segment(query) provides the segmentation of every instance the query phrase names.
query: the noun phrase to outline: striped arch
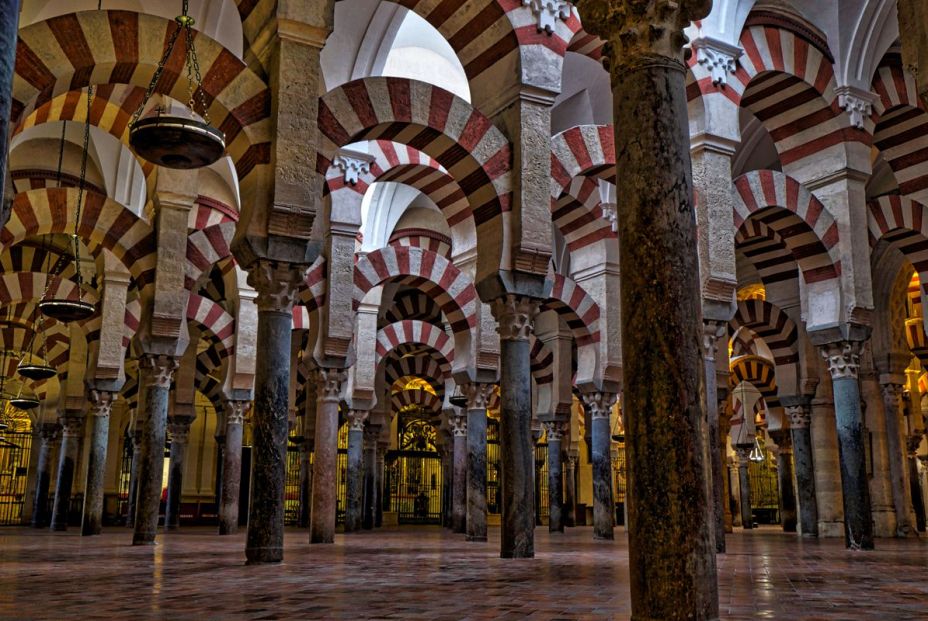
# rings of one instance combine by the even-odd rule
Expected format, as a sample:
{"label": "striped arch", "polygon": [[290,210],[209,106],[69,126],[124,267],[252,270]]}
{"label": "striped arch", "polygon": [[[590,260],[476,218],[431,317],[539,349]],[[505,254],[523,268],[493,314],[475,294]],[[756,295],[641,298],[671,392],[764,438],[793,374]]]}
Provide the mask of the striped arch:
{"label": "striped arch", "polygon": [[799,266],[807,283],[819,282],[839,278],[841,267],[838,224],[822,203],[792,178],[778,171],[763,170],[746,173],[733,182],[741,201],[735,201],[734,222],[736,229],[741,229],[750,218],[758,219],[772,230],[777,232]]}
{"label": "striped arch", "polygon": [[189,234],[187,242],[185,270],[185,287],[190,290],[194,289],[196,283],[218,262],[233,257],[229,246],[235,231],[236,223],[232,221],[227,221],[222,223],[196,230]]}
{"label": "striped arch", "polygon": [[532,335],[530,346],[530,369],[532,377],[537,385],[546,385],[552,383],[554,379],[554,374],[553,365],[554,359],[553,352],[545,344],[542,340]]}
{"label": "striped arch", "polygon": [[440,395],[444,389],[444,382],[449,377],[432,356],[424,355],[399,357],[391,355],[385,359],[384,370],[385,382],[387,386],[391,386],[403,377],[417,377],[427,380]]}
{"label": "striped arch", "polygon": [[731,358],[747,355],[757,355],[757,348],[754,337],[754,332],[745,327],[733,327],[734,332],[730,340],[731,350]]}
{"label": "striped arch", "polygon": [[511,189],[510,176],[512,153],[508,140],[481,112],[463,100],[438,87],[409,79],[376,77],[360,79],[341,85],[320,99],[318,123],[323,137],[317,169],[322,175],[329,169],[339,147],[363,140],[385,139],[410,145],[422,151],[439,162],[458,183],[470,201],[476,225],[480,226],[494,221],[511,207]]}
{"label": "striped arch", "polygon": [[415,247],[430,251],[451,260],[451,256],[452,242],[451,238],[445,235],[426,228],[402,228],[394,231],[388,240],[389,245],[401,247]]}
{"label": "striped arch", "polygon": [[[76,282],[67,278],[60,277],[50,277],[46,274],[41,272],[5,272],[0,274],[0,304],[7,304],[36,301],[42,298],[48,288],[49,297],[77,300],[79,296]],[[96,305],[99,300],[97,292],[86,284],[82,289],[83,299]]]}
{"label": "striped arch", "polygon": [[754,266],[764,285],[792,279],[797,276],[797,264],[790,250],[787,246],[779,232],[763,221],[755,218],[750,218],[735,233],[735,246]]}
{"label": "striped arch", "polygon": [[353,308],[357,310],[366,294],[375,287],[390,281],[416,288],[432,298],[441,308],[455,333],[467,333],[476,326],[477,294],[472,282],[449,261],[437,254],[417,248],[386,247],[370,253],[360,258],[355,267]]}
{"label": "striped arch", "polygon": [[392,323],[408,319],[419,320],[440,326],[442,322],[441,310],[432,298],[418,290],[408,290],[397,293],[392,302],[383,314],[383,318],[388,322]]}
{"label": "striped arch", "polygon": [[894,173],[901,193],[921,201],[928,200],[928,114],[920,97],[912,74],[904,69],[900,57],[891,53],[883,60],[874,77],[871,89],[880,97],[872,106],[871,120],[874,124],[874,144],[881,152]]}
{"label": "striped arch", "polygon": [[733,358],[730,363],[730,386],[732,390],[743,382],[747,382],[755,386],[763,397],[776,397],[776,384],[775,369],[773,363],[767,359],[757,355],[746,355]]}
{"label": "striped arch", "polygon": [[552,148],[551,175],[551,200],[556,202],[567,189],[573,179],[579,176],[599,178],[616,183],[614,132],[612,125],[580,125],[566,130],[553,136],[551,142]]}
{"label": "striped arch", "polygon": [[598,305],[583,287],[568,277],[556,273],[551,279],[552,283],[548,298],[542,306],[543,309],[553,310],[564,317],[573,334],[578,346],[582,347],[600,342],[599,322],[600,310]]}
{"label": "striped arch", "polygon": [[[119,203],[99,194],[86,192],[77,233],[95,257],[105,248],[110,251],[127,269],[142,291],[154,282],[157,246],[154,230],[143,220]],[[56,233],[67,234],[72,233],[78,192],[75,188],[56,188],[24,192],[14,197],[9,221],[0,233],[0,245],[5,249],[32,236]]]}
{"label": "striped arch", "polygon": [[400,346],[408,344],[416,344],[431,348],[437,352],[449,365],[454,359],[454,351],[453,342],[443,329],[432,324],[416,320],[404,320],[386,326],[378,331],[377,335],[376,356],[376,365],[379,366],[385,357]]}
{"label": "striped arch", "polygon": [[212,333],[219,346],[220,357],[227,358],[234,354],[235,336],[235,320],[224,308],[214,301],[190,292],[186,311],[187,319],[199,325],[202,329]]}
{"label": "striped arch", "polygon": [[442,408],[442,401],[435,395],[425,390],[417,389],[408,389],[391,394],[391,413],[399,412],[402,408],[412,406],[421,408],[434,417],[440,415]]}
{"label": "striped arch", "polygon": [[[151,15],[117,10],[100,10],[61,15],[20,29],[17,48],[11,120],[15,123],[61,93],[86,87],[90,82],[103,84],[116,83],[145,87],[163,52],[165,42],[178,26],[174,21]],[[235,164],[239,178],[245,180],[256,166],[270,163],[270,93],[265,83],[238,58],[206,35],[196,32],[195,37],[203,80],[203,89],[213,124],[225,133],[228,153]],[[185,102],[188,98],[184,69],[184,44],[175,47],[155,91]]]}
{"label": "striped arch", "polygon": [[563,235],[569,250],[574,252],[607,238],[617,239],[617,235],[612,229],[611,223],[606,217],[602,208],[603,203],[599,179],[579,175],[573,179],[563,194],[552,203],[552,222]]}
{"label": "striped arch", "polygon": [[891,243],[901,251],[917,272],[923,293],[928,295],[928,209],[921,203],[896,195],[886,195],[868,202],[868,230],[871,247],[881,240]]}
{"label": "striped arch", "polygon": [[582,26],[575,33],[573,37],[568,44],[567,51],[585,56],[598,62],[602,62],[604,58],[603,49],[604,43],[598,36],[587,33]]}
{"label": "striped arch", "polygon": [[756,299],[750,299],[739,302],[733,319],[729,323],[730,328],[733,332],[742,326],[749,329],[766,343],[774,357],[774,361],[777,366],[797,363],[799,359],[797,343],[798,331],[796,324],[783,312],[776,306],[764,300]]}
{"label": "striped arch", "polygon": [[[305,310],[306,318],[305,328],[309,329],[309,314],[314,312],[319,308],[325,305],[326,301],[327,266],[324,256],[321,254],[311,266],[306,275],[305,280],[306,287],[300,292],[300,303]],[[296,327],[297,308],[295,306],[294,311],[294,330]]]}

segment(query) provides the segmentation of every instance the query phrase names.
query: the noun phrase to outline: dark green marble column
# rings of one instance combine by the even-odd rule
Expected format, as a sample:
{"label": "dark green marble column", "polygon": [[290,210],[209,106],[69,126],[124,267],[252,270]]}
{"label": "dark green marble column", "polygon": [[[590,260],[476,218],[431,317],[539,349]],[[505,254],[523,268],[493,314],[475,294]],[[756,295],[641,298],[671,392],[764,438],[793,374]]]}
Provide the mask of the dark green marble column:
{"label": "dark green marble column", "polygon": [[368,415],[368,411],[351,410],[348,417],[349,430],[348,437],[347,471],[346,492],[346,508],[344,529],[346,533],[360,530],[362,526],[363,514],[363,498],[364,466],[363,460],[364,430]]}
{"label": "dark green marble column", "polygon": [[83,416],[64,416],[58,419],[62,429],[62,440],[60,448],[54,501],[51,522],[51,530],[62,531],[67,530],[73,483],[76,471],[80,445],[85,420]]}
{"label": "dark green marble column", "polygon": [[39,440],[36,470],[34,502],[31,525],[36,528],[44,528],[48,526],[50,518],[49,505],[49,490],[51,478],[52,462],[52,454],[54,449],[60,442],[60,426],[56,423],[45,423],[40,426],[37,436]]}
{"label": "dark green marble column", "polygon": [[183,477],[185,468],[186,456],[190,427],[195,417],[184,415],[176,415],[169,418],[168,423],[168,432],[171,440],[168,479],[167,501],[165,515],[165,526],[169,531],[179,528],[180,509],[183,489]]}
{"label": "dark green marble column", "polygon": [[115,393],[111,392],[92,390],[91,395],[92,411],[90,419],[93,426],[90,438],[90,449],[88,453],[88,464],[82,520],[81,535],[86,536],[99,535],[102,531],[102,524],[104,505],[104,484],[109,432],[109,423],[111,408]]}
{"label": "dark green marble column", "polygon": [[613,540],[614,514],[615,510],[611,458],[611,433],[610,416],[618,396],[611,393],[591,393],[584,395],[584,402],[591,415],[592,429],[592,452],[591,456],[593,493],[593,531],[594,539]]}
{"label": "dark green marble column", "polygon": [[232,534],[238,531],[241,475],[241,466],[244,418],[249,402],[243,401],[227,401],[225,409],[225,443],[223,454],[221,500],[219,510],[219,535],[225,535]]}
{"label": "dark green marble column", "polygon": [[468,454],[466,482],[467,486],[466,499],[467,506],[466,529],[466,541],[483,542],[487,541],[487,424],[486,405],[494,386],[488,384],[470,383],[461,387],[467,399],[467,450]]}

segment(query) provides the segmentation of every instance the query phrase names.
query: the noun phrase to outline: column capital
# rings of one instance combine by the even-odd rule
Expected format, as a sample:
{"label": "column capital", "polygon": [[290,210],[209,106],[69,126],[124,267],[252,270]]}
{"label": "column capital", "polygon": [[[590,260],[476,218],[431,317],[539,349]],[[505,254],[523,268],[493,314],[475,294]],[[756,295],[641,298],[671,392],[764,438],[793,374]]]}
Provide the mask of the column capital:
{"label": "column capital", "polygon": [[617,400],[618,395],[615,393],[597,392],[587,393],[582,395],[585,405],[589,408],[592,419],[605,418],[609,418],[611,411]]}
{"label": "column capital", "polygon": [[467,400],[466,410],[486,410],[495,384],[470,382],[460,386],[463,394]]}
{"label": "column capital", "polygon": [[827,368],[831,375],[832,380],[848,378],[855,379],[859,377],[861,341],[839,341],[821,345],[820,350]]}
{"label": "column capital", "polygon": [[569,432],[569,427],[567,423],[562,421],[543,421],[543,425],[549,442],[553,441],[560,442]]}
{"label": "column capital", "polygon": [[117,396],[116,392],[92,389],[89,393],[89,398],[92,405],[92,415],[96,417],[108,417],[111,413],[112,406]]}
{"label": "column capital", "polygon": [[41,441],[49,445],[53,445],[59,441],[61,428],[57,423],[45,423],[37,427],[37,431]]}
{"label": "column capital", "polygon": [[467,433],[467,420],[466,416],[462,414],[463,415],[456,415],[449,417],[449,421],[452,435],[456,437],[466,437]]}
{"label": "column capital", "polygon": [[703,319],[703,355],[706,360],[714,360],[718,350],[718,340],[721,338],[723,329],[728,326],[726,322]]}
{"label": "column capital", "polygon": [[613,78],[647,57],[660,57],[677,62],[683,71],[683,46],[687,40],[683,32],[690,22],[707,17],[712,5],[711,0],[579,0],[577,4],[586,31],[598,36],[606,42],[606,50]]}
{"label": "column capital", "polygon": [[711,77],[713,86],[727,86],[728,75],[735,73],[737,66],[737,59],[743,54],[743,50],[739,47],[711,37],[701,37],[691,41],[691,47],[696,53],[696,60],[698,64],[706,68]]}
{"label": "column capital", "polygon": [[366,443],[370,445],[371,448],[376,448],[376,443],[379,439],[382,427],[381,425],[368,423],[364,428],[364,439]]}
{"label": "column capital", "polygon": [[84,416],[64,415],[59,417],[58,421],[62,431],[62,438],[78,437],[82,432],[85,418]]}
{"label": "column capital", "polygon": [[340,368],[332,368],[318,367],[314,372],[315,380],[317,387],[317,396],[324,401],[333,401],[337,402],[341,400],[344,385],[347,380],[347,370]]}
{"label": "column capital", "polygon": [[768,429],[768,434],[776,444],[778,453],[785,454],[790,454],[792,451],[792,443],[790,434],[788,429],[781,429],[769,431]]}
{"label": "column capital", "polygon": [[753,444],[751,445],[746,445],[744,446],[738,445],[734,447],[737,459],[737,463],[739,467],[743,465],[746,466],[750,463],[749,455],[753,448]]}
{"label": "column capital", "polygon": [[498,323],[497,330],[501,341],[527,341],[532,333],[534,320],[539,311],[540,301],[531,297],[512,294],[507,294],[491,302],[491,312]]}
{"label": "column capital", "polygon": [[369,416],[369,410],[350,409],[348,415],[349,431],[363,431],[365,427],[365,424]]}
{"label": "column capital", "polygon": [[170,388],[174,372],[179,366],[179,360],[172,356],[161,354],[146,353],[139,357],[139,368],[147,371],[147,376],[146,385],[151,387]]}
{"label": "column capital", "polygon": [[910,456],[915,456],[918,449],[921,443],[923,434],[911,434],[906,436],[906,445],[907,451]]}
{"label": "column capital", "polygon": [[785,406],[784,409],[789,419],[791,428],[798,429],[806,429],[810,427],[811,423],[811,409],[809,405],[797,405]]}
{"label": "column capital", "polygon": [[172,442],[187,443],[190,428],[195,418],[191,416],[180,415],[170,417],[167,422],[167,430],[170,435]]}
{"label": "column capital", "polygon": [[251,402],[244,400],[227,400],[225,403],[225,409],[226,425],[243,425],[247,411],[251,408]]}
{"label": "column capital", "polygon": [[899,411],[903,407],[904,391],[904,385],[892,382],[885,382],[880,385],[885,406]]}
{"label": "column capital", "polygon": [[285,313],[291,313],[300,287],[304,285],[306,266],[260,259],[250,266],[248,270],[247,282],[257,293],[255,303],[259,311],[273,311]]}

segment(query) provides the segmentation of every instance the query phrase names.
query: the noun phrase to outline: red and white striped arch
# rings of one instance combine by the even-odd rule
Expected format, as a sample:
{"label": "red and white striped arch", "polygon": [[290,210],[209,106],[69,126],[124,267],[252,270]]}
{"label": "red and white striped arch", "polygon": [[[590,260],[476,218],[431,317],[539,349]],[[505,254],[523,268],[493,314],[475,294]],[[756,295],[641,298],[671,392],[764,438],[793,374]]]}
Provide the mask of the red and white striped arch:
{"label": "red and white striped arch", "polygon": [[741,229],[749,219],[757,219],[771,230],[776,231],[798,264],[806,282],[811,283],[838,278],[841,270],[838,225],[823,204],[794,179],[778,171],[762,170],[744,174],[733,182],[740,200],[735,200],[734,223],[736,230]]}
{"label": "red and white striped arch", "polygon": [[616,163],[613,125],[581,125],[566,130],[553,136],[551,140],[552,155],[551,170],[552,175],[551,188],[552,201],[557,201],[566,190],[575,177],[583,176],[600,178],[615,183],[616,179]]}
{"label": "red and white striped arch", "polygon": [[734,332],[739,327],[744,327],[749,329],[766,343],[774,357],[774,362],[778,366],[798,363],[799,358],[797,345],[798,331],[796,324],[778,307],[764,300],[756,299],[750,299],[738,302],[734,317],[729,323],[730,329]]}
{"label": "red and white striped arch", "polygon": [[564,317],[576,340],[578,347],[594,344],[600,342],[600,332],[599,327],[600,307],[583,287],[568,277],[558,274],[551,276],[552,283],[548,298],[541,308],[553,310]]}
{"label": "red and white striped arch", "polygon": [[871,247],[881,240],[891,243],[902,252],[918,274],[923,293],[928,296],[928,208],[919,202],[896,195],[887,195],[868,202],[868,230]]}
{"label": "red and white striped arch", "polygon": [[[50,298],[78,300],[79,296],[75,281],[59,276],[50,276],[41,272],[6,272],[0,274],[0,304],[12,304],[39,300],[47,293]],[[96,304],[99,300],[95,290],[85,285],[82,290],[84,300]]]}
{"label": "red and white striped arch", "polygon": [[391,235],[387,243],[399,247],[415,247],[433,252],[450,260],[452,243],[451,238],[445,235],[434,231],[430,229],[418,228],[406,228],[395,230]]}
{"label": "red and white striped arch", "polygon": [[[306,289],[301,290],[300,297],[301,306],[306,311],[299,311],[305,315],[305,327],[302,323],[303,319],[301,318],[301,327],[309,329],[309,315],[326,304],[327,266],[325,257],[321,254],[313,263],[308,271],[304,280]],[[294,329],[297,329],[297,308],[294,307]]]}
{"label": "red and white striped arch", "polygon": [[377,250],[360,258],[355,266],[353,308],[357,310],[365,296],[371,289],[387,282],[394,282],[416,288],[434,299],[443,311],[454,332],[468,332],[476,326],[477,293],[471,280],[448,260],[438,254],[417,248],[403,248],[391,246]]}
{"label": "red and white striped arch", "polygon": [[[235,231],[236,222],[230,220],[218,224],[194,231],[189,234],[187,241],[185,271],[185,287],[192,290],[195,284],[219,262],[232,259],[230,244]],[[231,260],[226,267],[230,267],[235,264]]]}
{"label": "red and white striped arch", "polygon": [[385,357],[402,345],[413,344],[425,346],[434,349],[449,365],[454,359],[454,343],[451,338],[442,328],[429,323],[416,320],[404,320],[387,325],[378,331],[376,349],[376,365],[379,366]]}
{"label": "red and white striped arch", "polygon": [[220,347],[220,356],[224,359],[234,354],[235,338],[235,319],[223,307],[214,301],[194,293],[190,293],[187,306],[186,315],[188,320],[196,323],[204,330],[212,333]]}
{"label": "red and white striped arch", "polygon": [[767,285],[796,278],[798,266],[790,250],[779,233],[761,220],[753,218],[743,223],[741,227],[735,232],[735,246],[754,266],[762,282]]}
{"label": "red and white striped arch", "polygon": [[532,377],[537,385],[546,385],[552,383],[554,379],[553,363],[554,359],[553,352],[545,344],[542,340],[532,335],[530,345],[530,369]]}
{"label": "red and white striped arch", "polygon": [[386,140],[409,145],[422,151],[439,162],[458,183],[470,201],[477,226],[491,222],[511,207],[511,184],[510,177],[512,154],[509,142],[487,117],[465,101],[438,87],[409,79],[377,77],[360,79],[341,85],[321,98],[319,105],[319,126],[323,137],[317,170],[323,172],[329,169],[339,147],[363,140]]}
{"label": "red and white striped arch", "polygon": [[605,239],[618,239],[610,223],[604,215],[602,208],[603,203],[599,179],[583,176],[574,178],[563,193],[552,205],[552,220],[554,224],[563,235],[570,251],[574,252]]}
{"label": "red and white striped arch", "polygon": [[384,370],[386,385],[391,386],[401,379],[408,377],[415,377],[427,380],[440,395],[444,389],[444,383],[448,376],[439,363],[431,355],[420,355],[403,357],[391,356],[385,357]]}
{"label": "red and white striped arch", "polygon": [[391,413],[399,412],[402,408],[413,406],[421,408],[433,416],[437,416],[441,413],[442,407],[442,402],[439,397],[423,389],[408,389],[391,394]]}

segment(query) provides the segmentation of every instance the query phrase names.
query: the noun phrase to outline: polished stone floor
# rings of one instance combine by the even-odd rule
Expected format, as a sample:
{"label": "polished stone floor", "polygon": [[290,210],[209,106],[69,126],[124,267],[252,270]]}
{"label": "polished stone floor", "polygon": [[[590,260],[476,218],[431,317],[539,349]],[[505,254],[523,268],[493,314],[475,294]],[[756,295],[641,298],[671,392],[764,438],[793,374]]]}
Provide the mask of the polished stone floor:
{"label": "polished stone floor", "polygon": [[[590,528],[570,529],[566,535],[552,536],[540,527],[536,532],[536,559],[518,561],[497,559],[499,532],[492,529],[489,544],[473,544],[436,527],[410,527],[337,537],[335,545],[309,546],[306,533],[294,530],[286,534],[286,562],[277,566],[243,566],[243,535],[220,539],[211,529],[189,528],[160,537],[156,547],[130,547],[131,531],[113,527],[97,538],[81,538],[77,532],[55,533],[18,528],[0,528],[0,618],[7,619],[350,619],[625,619],[629,617],[627,547],[623,529],[617,528],[615,542],[593,542]],[[887,621],[928,618],[928,541],[878,540],[876,552],[847,552],[841,540],[805,541],[771,530],[761,529],[728,536],[729,553],[719,557],[721,616],[726,619],[877,619]]]}

